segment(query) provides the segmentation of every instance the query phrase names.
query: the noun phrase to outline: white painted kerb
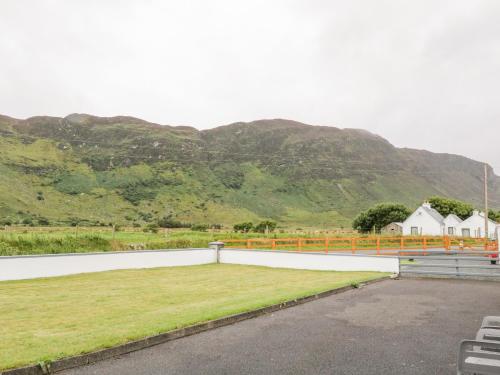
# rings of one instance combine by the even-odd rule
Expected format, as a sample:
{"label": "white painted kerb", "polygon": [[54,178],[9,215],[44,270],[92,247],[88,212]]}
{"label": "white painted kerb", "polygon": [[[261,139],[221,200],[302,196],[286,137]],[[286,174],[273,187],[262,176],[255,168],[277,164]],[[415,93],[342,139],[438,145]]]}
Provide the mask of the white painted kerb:
{"label": "white painted kerb", "polygon": [[0,280],[16,280],[84,273],[124,269],[133,269],[207,264],[216,262],[216,251],[212,249],[188,249],[184,250],[135,251],[123,252],[87,253],[31,256],[8,256],[0,257]]}
{"label": "white painted kerb", "polygon": [[316,270],[351,271],[374,271],[395,273],[399,273],[399,261],[397,257],[359,255],[345,254],[298,253],[297,252],[279,251],[240,250],[232,249],[224,249],[220,251],[220,262],[225,263],[251,265],[263,266],[279,268],[286,268]]}

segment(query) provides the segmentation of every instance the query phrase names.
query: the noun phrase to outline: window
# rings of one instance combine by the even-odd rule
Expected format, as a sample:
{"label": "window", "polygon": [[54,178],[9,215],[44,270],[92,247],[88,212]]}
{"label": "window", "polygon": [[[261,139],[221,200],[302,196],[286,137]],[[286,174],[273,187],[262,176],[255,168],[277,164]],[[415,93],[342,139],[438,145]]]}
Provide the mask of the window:
{"label": "window", "polygon": [[453,227],[448,227],[448,235],[454,235],[455,233],[455,228]]}
{"label": "window", "polygon": [[462,236],[465,237],[470,237],[470,229],[468,228],[462,228]]}
{"label": "window", "polygon": [[419,234],[418,227],[411,227],[411,235],[417,235]]}

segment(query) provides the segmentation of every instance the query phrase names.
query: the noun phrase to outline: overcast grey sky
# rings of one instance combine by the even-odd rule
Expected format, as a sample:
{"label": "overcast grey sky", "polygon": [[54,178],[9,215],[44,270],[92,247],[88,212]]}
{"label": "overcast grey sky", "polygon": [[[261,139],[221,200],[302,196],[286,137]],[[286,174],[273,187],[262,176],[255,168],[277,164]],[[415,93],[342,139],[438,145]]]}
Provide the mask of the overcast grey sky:
{"label": "overcast grey sky", "polygon": [[20,118],[36,115],[64,116],[69,113],[80,112],[106,116],[125,114],[164,124],[193,126],[202,129],[234,122],[268,118],[287,118],[311,124],[366,129],[382,136],[398,146],[461,154],[490,163],[500,173],[500,0],[251,0],[148,1],[144,0],[0,0],[0,113]]}

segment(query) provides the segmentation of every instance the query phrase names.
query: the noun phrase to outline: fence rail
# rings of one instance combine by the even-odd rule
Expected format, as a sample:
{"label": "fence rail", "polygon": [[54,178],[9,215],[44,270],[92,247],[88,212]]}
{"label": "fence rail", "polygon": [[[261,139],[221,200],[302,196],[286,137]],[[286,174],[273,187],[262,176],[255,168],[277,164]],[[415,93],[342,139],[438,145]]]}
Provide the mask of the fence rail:
{"label": "fence rail", "polygon": [[424,254],[423,251],[418,252],[416,251],[411,255],[400,254],[399,259],[399,265],[400,275],[434,276],[470,277],[491,278],[500,279],[500,267],[497,263],[498,251],[492,251],[478,250],[476,251],[463,250],[461,251],[439,251],[430,256]]}
{"label": "fence rail", "polygon": [[405,250],[409,251],[418,250],[430,251],[442,249],[446,251],[458,250],[459,251],[473,250],[492,251],[498,251],[498,242],[479,238],[462,238],[445,236],[443,237],[433,237],[411,236],[391,237],[378,236],[374,237],[346,237],[324,238],[286,238],[264,239],[230,239],[222,240],[227,248],[265,249],[274,250],[292,250],[305,252],[309,251],[330,253],[331,252],[372,253],[378,255],[401,255],[400,252]]}

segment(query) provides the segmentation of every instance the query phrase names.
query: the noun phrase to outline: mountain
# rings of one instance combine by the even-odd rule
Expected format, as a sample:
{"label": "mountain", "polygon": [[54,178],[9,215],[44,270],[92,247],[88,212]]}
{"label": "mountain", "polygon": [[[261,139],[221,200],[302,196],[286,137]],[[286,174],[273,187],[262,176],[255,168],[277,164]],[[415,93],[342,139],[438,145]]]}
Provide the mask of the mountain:
{"label": "mountain", "polygon": [[[308,125],[293,121],[279,119],[237,123],[201,131],[191,127],[153,124],[137,118],[123,116],[104,118],[83,114],[72,114],[66,117],[34,117],[22,120],[0,115],[0,217],[5,221],[35,221],[62,224],[79,222],[85,225],[114,222],[126,225],[141,224],[166,215],[183,222],[229,225],[248,220],[272,219],[287,227],[332,227],[349,226],[352,219],[360,210],[378,202],[400,202],[414,207],[428,196],[439,195],[465,200],[480,205],[482,197],[483,164],[461,156],[395,147],[383,138],[363,130]],[[500,209],[500,178],[490,170],[491,206]]]}

